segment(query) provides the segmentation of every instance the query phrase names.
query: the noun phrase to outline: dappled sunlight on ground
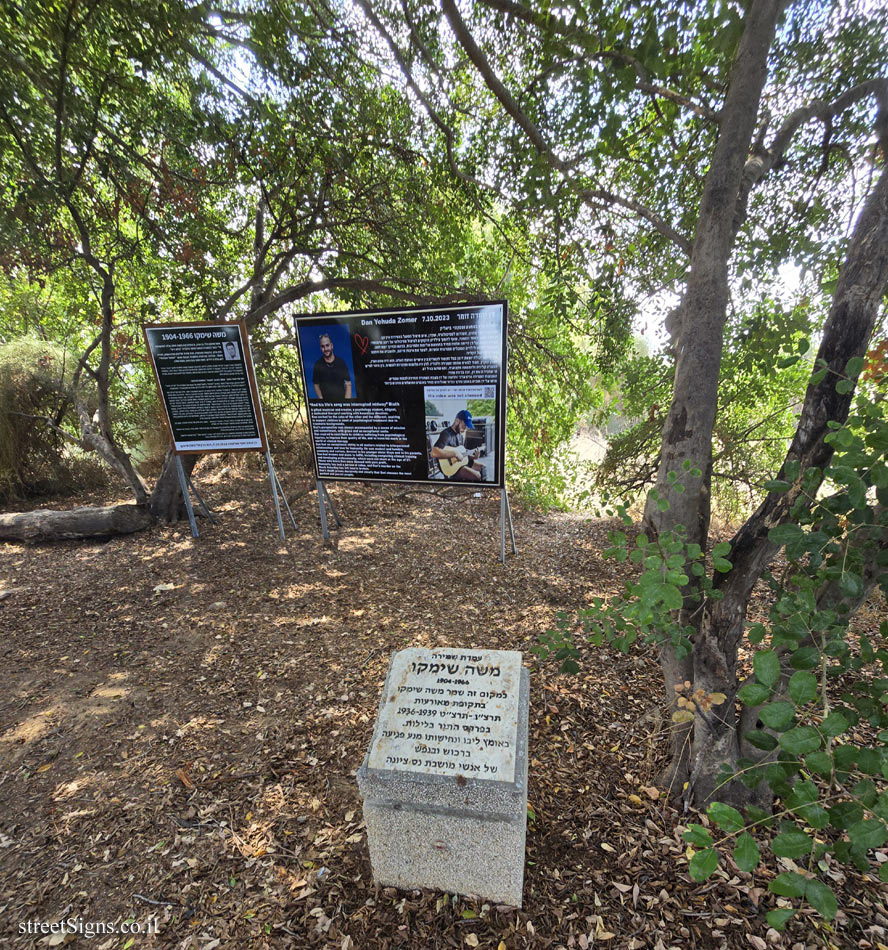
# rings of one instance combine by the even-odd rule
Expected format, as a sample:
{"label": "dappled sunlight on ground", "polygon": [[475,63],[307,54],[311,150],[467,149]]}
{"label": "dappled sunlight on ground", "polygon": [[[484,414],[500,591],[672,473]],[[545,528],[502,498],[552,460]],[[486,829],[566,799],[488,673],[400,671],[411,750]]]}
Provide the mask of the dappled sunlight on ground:
{"label": "dappled sunlight on ground", "polygon": [[[266,486],[253,471],[202,480],[198,468],[197,486],[220,517],[217,527],[202,521],[197,542],[183,523],[101,543],[0,547],[0,581],[15,592],[0,604],[5,691],[0,700],[0,871],[7,910],[0,927],[0,944],[26,948],[10,913],[51,920],[66,912],[97,920],[157,915],[161,932],[132,947],[327,948],[463,947],[468,923],[482,935],[481,947],[577,946],[604,921],[610,933],[640,935],[636,950],[663,938],[670,946],[721,946],[717,932],[737,931],[729,947],[746,947],[745,934],[767,931],[750,901],[751,878],[736,875],[697,886],[688,879],[686,847],[675,827],[683,820],[651,785],[662,758],[661,686],[654,654],[590,653],[580,676],[564,679],[551,666],[536,668],[529,650],[562,610],[570,611],[619,588],[626,569],[602,560],[608,525],[576,516],[514,511],[519,556],[499,564],[499,494],[404,492],[400,486],[329,485],[344,526],[322,540],[315,494],[304,491],[291,502],[300,529],[281,544]],[[524,907],[521,912],[430,892],[385,892],[372,884],[355,774],[369,742],[389,656],[404,646],[522,649],[531,671],[531,800]],[[877,912],[860,898],[860,919]]]}

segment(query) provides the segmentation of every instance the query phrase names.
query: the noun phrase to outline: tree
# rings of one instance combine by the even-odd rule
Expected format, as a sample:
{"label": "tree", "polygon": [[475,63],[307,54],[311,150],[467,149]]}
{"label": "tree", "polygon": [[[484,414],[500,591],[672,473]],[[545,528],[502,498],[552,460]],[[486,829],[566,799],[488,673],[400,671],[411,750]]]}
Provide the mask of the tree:
{"label": "tree", "polygon": [[[148,491],[115,427],[112,391],[126,369],[120,316],[129,290],[144,292],[164,262],[187,245],[182,232],[199,204],[195,191],[206,182],[200,147],[223,140],[226,121],[204,77],[192,68],[195,58],[212,56],[198,19],[182,8],[152,4],[100,4],[71,0],[52,4],[11,4],[0,14],[0,93],[0,128],[5,186],[0,204],[5,270],[43,282],[68,283],[68,300],[86,318],[68,343],[79,344],[73,375],[62,396],[74,407],[79,422],[77,435],[50,419],[62,435],[99,454],[127,482],[140,506],[148,503]],[[196,137],[194,133],[204,125],[210,132]]]}
{"label": "tree", "polygon": [[[789,492],[771,493],[719,558],[710,590],[691,571],[680,596],[668,595],[676,641],[662,647],[664,686],[675,710],[675,684],[690,683],[704,695],[726,697],[715,729],[701,717],[673,734],[673,759],[665,781],[697,802],[708,800],[720,782],[720,767],[745,751],[735,706],[738,683],[737,655],[750,590],[778,548],[767,533],[807,503],[802,486],[806,469],[824,469],[833,450],[825,435],[847,417],[856,360],[863,355],[881,308],[888,274],[884,163],[888,142],[888,82],[882,72],[886,58],[884,10],[873,20],[840,4],[825,6],[754,0],[745,8],[702,3],[689,10],[634,10],[631,19],[617,7],[542,12],[514,0],[484,0],[467,11],[451,0],[442,3],[449,34],[428,4],[409,4],[408,28],[398,31],[396,12],[377,3],[372,20],[393,49],[399,34],[412,52],[399,56],[414,96],[464,164],[454,172],[473,175],[523,207],[533,204],[552,216],[565,242],[597,242],[599,251],[590,282],[616,270],[640,291],[671,288],[680,300],[667,319],[674,365],[672,391],[660,438],[659,465],[644,513],[647,531],[666,537],[681,530],[683,549],[704,551],[708,545],[714,432],[727,316],[733,294],[756,292],[756,272],[789,257],[819,272],[824,282],[842,262],[822,333],[816,374],[808,386],[795,437],[777,480],[792,483]],[[850,241],[829,230],[829,220],[855,220]],[[851,180],[866,167],[872,169],[862,193],[855,193]],[[749,791],[739,784],[728,793],[743,801]],[[459,109],[469,110],[470,121],[459,122]]]}
{"label": "tree", "polygon": [[[204,6],[70,3],[12,5],[0,17],[0,90],[4,94],[0,120],[5,188],[0,199],[4,267],[11,278],[35,281],[58,297],[62,286],[75,330],[61,334],[75,367],[58,398],[76,409],[76,426],[53,413],[46,417],[61,436],[101,455],[157,517],[173,521],[182,513],[175,470],[168,458],[152,493],[132,462],[120,390],[137,389],[140,398],[154,387],[140,352],[139,323],[147,319],[245,319],[258,345],[260,376],[271,344],[290,335],[276,319],[282,308],[334,291],[346,306],[373,293],[401,302],[438,299],[457,290],[452,253],[470,205],[450,179],[437,179],[425,158],[411,145],[409,108],[358,56],[354,38],[321,11],[315,15],[279,4],[219,12]],[[230,79],[232,63],[246,79]],[[463,286],[460,299],[478,292]]]}

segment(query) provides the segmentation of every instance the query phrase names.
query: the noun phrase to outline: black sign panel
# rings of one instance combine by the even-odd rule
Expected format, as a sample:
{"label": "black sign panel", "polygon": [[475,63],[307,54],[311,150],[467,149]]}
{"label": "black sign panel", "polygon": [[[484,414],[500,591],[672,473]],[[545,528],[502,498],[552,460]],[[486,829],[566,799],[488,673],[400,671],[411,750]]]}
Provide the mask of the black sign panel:
{"label": "black sign panel", "polygon": [[318,478],[423,482],[455,481],[504,488],[507,304],[503,301],[480,304],[297,316],[296,327]]}
{"label": "black sign panel", "polygon": [[266,450],[258,396],[245,328],[241,323],[191,323],[146,325],[143,330],[162,400],[174,450],[178,453],[256,450]]}

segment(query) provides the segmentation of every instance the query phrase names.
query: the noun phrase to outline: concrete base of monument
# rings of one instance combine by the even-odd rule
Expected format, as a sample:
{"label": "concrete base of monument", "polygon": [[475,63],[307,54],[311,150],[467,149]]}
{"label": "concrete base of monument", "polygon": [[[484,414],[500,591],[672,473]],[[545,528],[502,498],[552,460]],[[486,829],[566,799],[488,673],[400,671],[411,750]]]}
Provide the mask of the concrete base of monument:
{"label": "concrete base of monument", "polygon": [[[371,767],[371,754],[382,733],[386,700],[405,679],[388,676],[374,739],[357,776],[361,792],[374,880],[381,885],[407,889],[428,888],[474,896],[499,903],[521,907],[524,874],[527,800],[529,679],[527,670],[520,666],[520,654],[510,655],[517,658],[510,692],[518,695],[508,740],[510,747],[509,782],[463,774],[462,768],[469,768],[467,759],[447,774],[424,773],[404,767],[393,769]],[[439,712],[437,729],[446,730],[446,713]],[[484,746],[478,745],[475,761],[483,763]],[[485,663],[495,659],[495,651],[485,651]],[[465,731],[459,733],[461,741],[467,742]],[[483,696],[485,691],[475,691],[472,696]]]}
{"label": "concrete base of monument", "polygon": [[488,901],[520,907],[522,903],[526,816],[509,821],[465,815],[415,811],[395,806],[388,807],[365,802],[364,808],[374,879],[379,885],[410,889],[422,887],[453,893],[477,896]]}

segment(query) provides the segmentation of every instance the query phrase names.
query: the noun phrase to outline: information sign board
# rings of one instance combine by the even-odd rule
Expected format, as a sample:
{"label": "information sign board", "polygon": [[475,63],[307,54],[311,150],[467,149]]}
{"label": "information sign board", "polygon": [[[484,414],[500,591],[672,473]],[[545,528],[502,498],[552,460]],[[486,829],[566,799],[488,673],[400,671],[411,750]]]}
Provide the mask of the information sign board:
{"label": "information sign board", "polygon": [[143,327],[147,348],[160,392],[174,452],[181,454],[230,451],[266,451],[266,443],[254,373],[245,326],[239,323],[196,323],[150,324]]}
{"label": "information sign board", "polygon": [[318,480],[369,480],[407,482],[454,481],[504,489],[507,305],[503,300],[491,303],[306,315],[296,318],[297,336]]}

